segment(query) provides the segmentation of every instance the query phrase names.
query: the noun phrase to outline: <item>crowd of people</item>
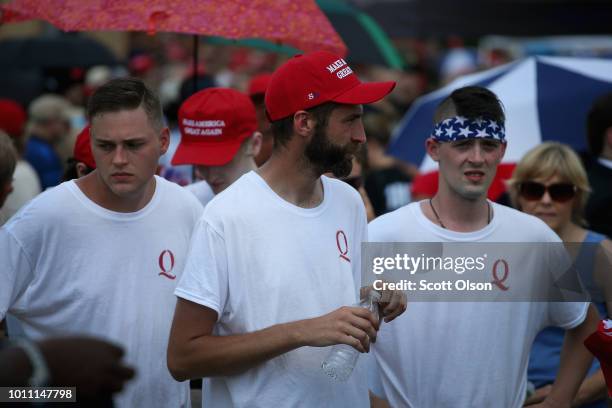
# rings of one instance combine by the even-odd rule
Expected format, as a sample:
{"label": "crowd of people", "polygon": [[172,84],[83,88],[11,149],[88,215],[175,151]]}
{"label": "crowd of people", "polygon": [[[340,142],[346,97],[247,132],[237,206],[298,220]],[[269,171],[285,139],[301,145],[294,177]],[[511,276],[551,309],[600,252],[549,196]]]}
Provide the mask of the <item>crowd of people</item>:
{"label": "crowd of people", "polygon": [[[141,78],[114,78],[91,90],[82,122],[62,97],[44,94],[25,110],[15,101],[0,99],[0,215],[5,223],[0,230],[0,319],[4,319],[8,338],[0,350],[0,386],[77,386],[78,404],[85,406],[153,407],[191,407],[189,380],[202,379],[202,407],[522,407],[606,406],[607,390],[602,371],[582,343],[607,313],[612,296],[611,263],[612,94],[595,101],[586,123],[592,158],[584,163],[567,145],[546,142],[523,156],[508,183],[508,205],[487,198],[508,143],[502,100],[484,87],[458,88],[437,107],[431,134],[423,138],[428,155],[440,166],[435,190],[415,200],[409,187],[419,170],[386,154],[390,131],[383,103],[397,85],[395,81],[363,82],[344,59],[324,51],[292,57],[271,73],[254,76],[244,92],[203,80],[192,88],[187,80],[175,116],[163,111],[160,99]],[[363,243],[584,243],[578,255],[582,280],[593,295],[593,302],[411,302],[409,292],[383,289],[378,314],[354,305],[372,289],[363,283],[361,255]],[[363,353],[347,382],[336,382],[320,369],[330,347],[341,344]],[[535,283],[540,270],[528,267]],[[72,123],[81,126],[68,137]]]}

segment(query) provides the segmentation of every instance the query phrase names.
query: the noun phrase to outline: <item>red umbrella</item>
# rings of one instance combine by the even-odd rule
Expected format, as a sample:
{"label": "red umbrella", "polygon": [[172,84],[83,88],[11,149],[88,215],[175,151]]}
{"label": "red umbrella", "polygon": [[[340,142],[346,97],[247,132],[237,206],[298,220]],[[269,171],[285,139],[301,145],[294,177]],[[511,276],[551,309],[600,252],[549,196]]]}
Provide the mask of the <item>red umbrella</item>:
{"label": "red umbrella", "polygon": [[65,31],[121,31],[172,32],[223,37],[231,39],[261,38],[272,42],[287,44],[307,52],[317,50],[327,50],[344,57],[347,52],[347,48],[326,17],[313,0],[124,0],[47,0],[43,2],[39,0],[14,0],[1,6],[3,12],[0,22],[16,22],[36,19],[45,20]]}

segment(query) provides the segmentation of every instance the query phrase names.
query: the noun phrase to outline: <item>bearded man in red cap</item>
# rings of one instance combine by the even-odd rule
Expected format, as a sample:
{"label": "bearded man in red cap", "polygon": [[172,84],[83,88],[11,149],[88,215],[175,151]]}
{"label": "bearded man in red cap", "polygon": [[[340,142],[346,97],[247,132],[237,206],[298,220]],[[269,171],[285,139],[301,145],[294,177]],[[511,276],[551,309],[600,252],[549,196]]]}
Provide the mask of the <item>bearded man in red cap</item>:
{"label": "bearded man in red cap", "polygon": [[[329,351],[327,346],[346,344],[364,353],[375,339],[380,321],[366,308],[346,306],[357,303],[360,284],[360,244],[366,237],[366,216],[361,196],[343,181],[321,176],[328,171],[339,177],[349,175],[353,154],[366,139],[362,123],[363,105],[381,99],[392,90],[394,83],[362,83],[343,59],[327,52],[315,52],[292,58],[274,73],[266,89],[265,104],[274,134],[274,152],[262,167],[243,176],[210,202],[195,229],[184,275],[175,292],[178,298],[168,351],[168,366],[174,377],[179,380],[204,377],[204,406],[233,407],[308,406],[369,407],[368,390],[363,358],[359,361],[350,378],[345,383],[335,382],[321,370],[321,364]],[[386,320],[391,320],[405,310],[405,301],[397,296],[385,310]]]}

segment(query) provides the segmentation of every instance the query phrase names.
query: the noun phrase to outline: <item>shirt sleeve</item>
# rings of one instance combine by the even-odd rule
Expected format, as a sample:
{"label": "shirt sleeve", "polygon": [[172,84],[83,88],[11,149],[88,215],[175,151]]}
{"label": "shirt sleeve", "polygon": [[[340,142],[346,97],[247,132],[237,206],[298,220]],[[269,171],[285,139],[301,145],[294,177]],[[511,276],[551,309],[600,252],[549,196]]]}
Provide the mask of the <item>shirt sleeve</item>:
{"label": "shirt sleeve", "polygon": [[218,232],[202,218],[197,223],[193,232],[184,271],[175,291],[176,296],[199,304],[217,312],[217,321],[221,318],[228,295],[228,267],[226,246],[222,235]]}
{"label": "shirt sleeve", "polygon": [[589,303],[585,302],[551,302],[549,305],[549,315],[551,319],[552,325],[568,330],[576,327],[582,323],[585,319],[587,314]]}
{"label": "shirt sleeve", "polygon": [[7,313],[25,293],[28,286],[32,279],[33,273],[30,261],[18,240],[5,227],[0,229],[0,270],[0,320],[4,319]]}
{"label": "shirt sleeve", "polygon": [[[575,271],[572,267],[572,260],[563,243],[559,241],[554,237],[548,244],[549,252],[549,260],[548,283],[554,290],[554,298],[564,297],[564,292],[570,294],[579,294],[582,289],[581,284]],[[565,329],[571,329],[581,324],[586,317],[589,304],[588,302],[573,301],[556,301],[559,299],[556,299],[548,304],[548,317],[551,325]]]}

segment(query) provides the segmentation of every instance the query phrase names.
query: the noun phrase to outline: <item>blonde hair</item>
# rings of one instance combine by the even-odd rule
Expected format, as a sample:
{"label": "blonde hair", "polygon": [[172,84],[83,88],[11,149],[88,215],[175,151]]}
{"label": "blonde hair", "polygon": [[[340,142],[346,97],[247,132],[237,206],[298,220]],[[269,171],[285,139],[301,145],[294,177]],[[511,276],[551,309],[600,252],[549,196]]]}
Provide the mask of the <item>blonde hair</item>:
{"label": "blonde hair", "polygon": [[577,189],[572,210],[572,221],[580,226],[586,224],[583,216],[583,212],[591,190],[585,170],[577,154],[567,145],[556,142],[545,142],[526,153],[516,166],[511,179],[507,181],[511,201],[515,208],[520,209],[519,200],[520,183],[540,178],[547,179],[556,175],[563,181],[573,184]]}

